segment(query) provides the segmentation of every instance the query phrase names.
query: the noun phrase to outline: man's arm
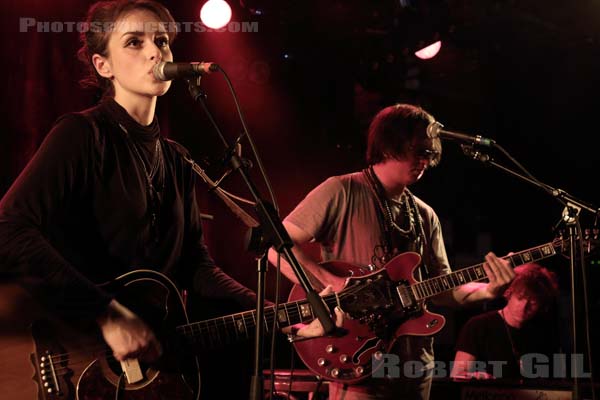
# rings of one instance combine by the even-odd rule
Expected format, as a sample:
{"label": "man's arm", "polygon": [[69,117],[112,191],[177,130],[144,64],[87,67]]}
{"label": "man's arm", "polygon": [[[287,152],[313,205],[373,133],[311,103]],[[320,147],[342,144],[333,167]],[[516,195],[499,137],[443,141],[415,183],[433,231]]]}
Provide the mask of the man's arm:
{"label": "man's arm", "polygon": [[[312,286],[317,290],[321,290],[320,295],[323,296],[329,294],[335,290],[340,291],[343,289],[346,279],[333,275],[321,266],[307,254],[298,247],[300,245],[308,242],[313,238],[302,229],[291,223],[283,221],[283,224],[294,244],[292,251],[304,270]],[[311,337],[322,336],[324,332],[319,320],[315,319],[309,324],[297,324],[292,327],[281,329],[285,333],[292,333],[297,336],[302,337]],[[279,266],[283,274],[295,284],[299,284],[298,280],[291,266],[284,257],[281,257]],[[334,310],[335,323],[337,327],[341,327],[343,323],[343,313],[337,306]],[[272,248],[268,251],[268,258],[271,263],[276,266],[278,265],[278,252]],[[337,289],[333,288],[335,283]]]}
{"label": "man's arm", "polygon": [[[296,258],[307,274],[309,280],[316,290],[321,290],[330,284],[335,292],[341,291],[345,285],[347,278],[336,276],[328,271],[320,265],[311,257],[302,250],[299,246],[308,242],[313,239],[311,235],[302,229],[290,222],[284,221],[283,224],[294,244],[292,251]],[[281,272],[294,283],[299,284],[298,280],[291,266],[285,258],[281,256],[280,264]],[[269,260],[273,265],[277,266],[278,253],[274,249],[270,249],[268,256]]]}
{"label": "man's arm", "polygon": [[455,307],[463,306],[496,298],[503,293],[503,292],[513,279],[515,274],[509,262],[498,257],[494,253],[490,252],[485,257],[486,262],[482,265],[489,279],[488,283],[473,282],[457,287],[451,291],[442,293],[433,299],[434,304]]}

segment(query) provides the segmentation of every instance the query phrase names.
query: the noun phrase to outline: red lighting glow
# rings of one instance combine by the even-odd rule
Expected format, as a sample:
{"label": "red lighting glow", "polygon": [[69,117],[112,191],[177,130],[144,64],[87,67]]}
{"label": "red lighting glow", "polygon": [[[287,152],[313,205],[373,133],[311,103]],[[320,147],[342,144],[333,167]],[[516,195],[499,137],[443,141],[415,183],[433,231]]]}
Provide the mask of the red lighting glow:
{"label": "red lighting glow", "polygon": [[201,21],[208,27],[214,29],[222,28],[230,22],[232,14],[231,8],[227,2],[223,0],[208,0],[202,7],[200,13]]}
{"label": "red lighting glow", "polygon": [[436,56],[441,48],[442,43],[440,42],[442,41],[438,41],[425,47],[415,52],[415,54],[418,58],[423,59],[423,60],[430,59]]}

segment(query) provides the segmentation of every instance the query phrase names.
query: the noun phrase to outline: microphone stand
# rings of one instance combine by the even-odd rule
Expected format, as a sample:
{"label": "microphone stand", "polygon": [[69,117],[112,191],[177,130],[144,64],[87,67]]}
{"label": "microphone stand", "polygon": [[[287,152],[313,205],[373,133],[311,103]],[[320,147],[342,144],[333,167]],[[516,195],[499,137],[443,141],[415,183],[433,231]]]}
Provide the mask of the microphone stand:
{"label": "microphone stand", "polygon": [[[575,295],[576,291],[576,277],[575,252],[576,242],[582,240],[581,236],[578,239],[577,228],[579,225],[579,214],[582,209],[589,212],[597,217],[600,216],[600,208],[595,207],[575,197],[561,189],[555,188],[538,180],[523,175],[494,161],[489,155],[476,148],[472,145],[461,145],[464,154],[473,159],[494,167],[535,186],[542,189],[553,197],[564,206],[561,219],[568,228],[569,244],[569,258],[571,281],[572,340],[573,354],[577,354],[577,334],[576,299]],[[573,377],[573,400],[579,400],[581,397],[579,387],[578,374],[577,370]],[[581,271],[585,271],[584,261],[582,256],[580,260]],[[589,357],[589,364],[591,370],[592,368],[591,351]],[[592,386],[591,390],[594,391],[594,383],[592,379]],[[587,297],[587,292],[582,294]],[[589,331],[587,336],[589,339]]]}
{"label": "microphone stand", "polygon": [[[274,247],[279,253],[283,253],[293,270],[300,284],[307,294],[307,299],[314,314],[320,322],[326,335],[332,334],[336,329],[335,324],[325,303],[311,285],[304,271],[292,251],[293,243],[272,204],[262,198],[259,192],[246,171],[247,164],[234,151],[230,151],[231,146],[214,121],[204,101],[206,96],[200,89],[200,77],[188,80],[188,88],[193,99],[200,103],[216,128],[218,134],[226,149],[232,170],[238,171],[255,201],[255,207],[264,237],[265,248]],[[254,374],[251,381],[250,400],[256,400],[262,398],[263,392],[262,354],[263,348],[262,344],[264,331],[264,285],[267,262],[265,252],[259,261],[258,271],[257,302],[255,335],[255,347]],[[277,309],[273,317],[277,319]]]}

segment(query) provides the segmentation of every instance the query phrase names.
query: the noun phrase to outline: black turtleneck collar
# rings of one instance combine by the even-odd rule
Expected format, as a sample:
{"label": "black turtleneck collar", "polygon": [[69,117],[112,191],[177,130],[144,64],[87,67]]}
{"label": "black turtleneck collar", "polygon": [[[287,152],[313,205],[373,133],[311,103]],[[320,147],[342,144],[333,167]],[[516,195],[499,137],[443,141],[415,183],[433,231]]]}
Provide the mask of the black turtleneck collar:
{"label": "black turtleneck collar", "polygon": [[156,116],[154,116],[153,122],[146,126],[142,125],[132,118],[126,110],[112,98],[106,98],[102,103],[102,105],[107,111],[109,115],[117,121],[127,132],[131,137],[138,141],[145,142],[150,142],[154,143],[160,134],[160,128]]}

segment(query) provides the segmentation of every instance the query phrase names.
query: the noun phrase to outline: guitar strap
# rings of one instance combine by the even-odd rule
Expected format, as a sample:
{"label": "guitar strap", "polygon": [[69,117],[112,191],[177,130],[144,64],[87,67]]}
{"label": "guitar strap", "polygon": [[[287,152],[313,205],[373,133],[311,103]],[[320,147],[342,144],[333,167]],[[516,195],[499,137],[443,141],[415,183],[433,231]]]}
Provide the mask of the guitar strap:
{"label": "guitar strap", "polygon": [[431,265],[431,247],[427,239],[427,235],[425,235],[423,219],[419,211],[413,194],[407,189],[405,189],[412,209],[416,218],[416,222],[418,235],[417,236],[417,247],[423,259],[417,271],[418,276],[415,278],[420,281],[431,277],[429,267]]}
{"label": "guitar strap", "polygon": [[363,172],[371,190],[374,199],[377,206],[377,213],[376,213],[380,229],[384,237],[385,245],[386,247],[384,253],[387,255],[390,251],[392,247],[391,228],[390,224],[387,222],[386,215],[380,192],[383,190],[379,181],[375,175],[371,167],[363,170]]}
{"label": "guitar strap", "polygon": [[[417,270],[417,274],[416,279],[421,280],[425,279],[429,277],[429,272],[428,265],[430,265],[431,258],[429,245],[424,230],[424,225],[413,195],[407,188],[404,190],[402,206],[405,210],[409,225],[408,229],[403,229],[394,222],[389,203],[383,187],[374,172],[372,166],[362,171],[365,176],[373,195],[374,200],[377,205],[377,216],[381,231],[384,237],[385,247],[384,263],[388,261],[393,256],[392,252],[394,248],[394,238],[401,238],[406,239],[414,246],[413,250],[419,253],[423,259],[421,264]],[[408,248],[403,251],[409,250]]]}

